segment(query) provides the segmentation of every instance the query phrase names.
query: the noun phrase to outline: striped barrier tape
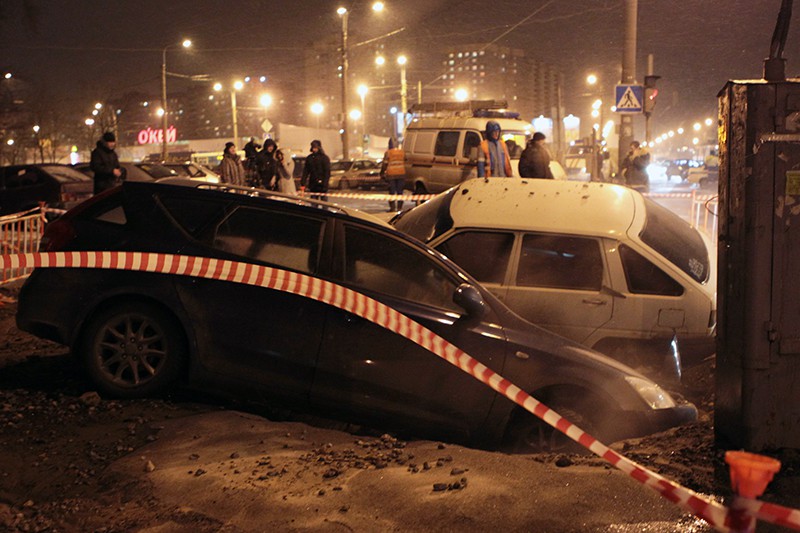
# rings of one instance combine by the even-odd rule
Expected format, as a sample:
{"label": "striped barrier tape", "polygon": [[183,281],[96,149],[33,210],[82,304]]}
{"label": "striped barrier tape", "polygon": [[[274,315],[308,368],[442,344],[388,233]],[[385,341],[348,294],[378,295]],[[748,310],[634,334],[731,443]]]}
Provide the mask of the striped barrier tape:
{"label": "striped barrier tape", "polygon": [[[663,477],[614,451],[463,351],[394,309],[355,291],[321,279],[265,266],[212,258],[141,252],[49,252],[0,256],[0,268],[90,268],[141,271],[211,279],[257,286],[294,294],[320,301],[366,319],[419,345],[472,376],[547,423],[636,480],[687,511],[704,520],[719,531],[727,532],[738,523],[736,511]],[[800,510],[793,509],[752,499],[738,498],[739,506],[755,517],[768,522],[800,530]]]}
{"label": "striped barrier tape", "polygon": [[330,198],[339,198],[360,199],[382,201],[382,200],[391,201],[420,201],[429,200],[438,195],[431,194],[420,194],[398,195],[374,193],[346,193],[326,192],[328,193],[304,191],[299,193],[302,196],[318,197],[323,196]]}

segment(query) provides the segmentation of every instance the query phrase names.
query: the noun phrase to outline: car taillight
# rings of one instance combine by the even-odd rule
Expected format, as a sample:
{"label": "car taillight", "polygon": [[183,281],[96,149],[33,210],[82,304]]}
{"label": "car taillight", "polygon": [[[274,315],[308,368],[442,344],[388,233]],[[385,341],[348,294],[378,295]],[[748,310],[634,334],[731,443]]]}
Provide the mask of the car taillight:
{"label": "car taillight", "polygon": [[40,241],[39,250],[43,252],[63,250],[66,246],[75,236],[75,231],[71,220],[65,216],[48,223]]}

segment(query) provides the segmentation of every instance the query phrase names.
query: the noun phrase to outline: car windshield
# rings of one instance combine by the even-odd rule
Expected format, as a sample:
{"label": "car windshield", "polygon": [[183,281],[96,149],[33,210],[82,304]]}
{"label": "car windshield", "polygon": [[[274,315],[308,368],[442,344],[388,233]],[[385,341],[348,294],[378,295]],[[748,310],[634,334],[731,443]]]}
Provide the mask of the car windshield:
{"label": "car windshield", "polygon": [[390,224],[401,231],[426,243],[453,227],[453,221],[450,215],[450,207],[453,197],[459,188],[453,188],[410,210],[404,212],[393,219]]}
{"label": "car windshield", "polygon": [[530,135],[523,131],[502,131],[502,138],[506,143],[506,144],[509,149],[509,155],[511,159],[519,159],[522,151],[525,147]]}
{"label": "car windshield", "polygon": [[331,163],[331,172],[340,171],[345,171],[349,170],[353,163],[353,161],[335,161]]}
{"label": "car windshield", "polygon": [[168,177],[173,177],[179,175],[175,171],[169,168],[156,164],[140,164],[140,168],[152,176],[157,179]]}
{"label": "car windshield", "polygon": [[62,183],[73,182],[83,182],[88,180],[86,175],[74,169],[62,166],[54,165],[43,165],[41,168]]}
{"label": "car windshield", "polygon": [[640,234],[640,238],[647,244],[684,272],[700,283],[707,281],[709,276],[709,257],[707,248],[700,234],[680,217],[661,205],[645,197],[646,211],[646,220],[644,228]]}

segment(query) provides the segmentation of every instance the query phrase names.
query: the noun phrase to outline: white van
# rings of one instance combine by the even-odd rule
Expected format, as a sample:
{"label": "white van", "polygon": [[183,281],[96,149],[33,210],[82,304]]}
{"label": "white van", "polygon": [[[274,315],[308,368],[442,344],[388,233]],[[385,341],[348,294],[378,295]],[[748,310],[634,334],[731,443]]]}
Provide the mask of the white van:
{"label": "white van", "polygon": [[[481,141],[488,121],[493,120],[501,125],[501,136],[508,146],[514,175],[519,176],[518,164],[520,156],[528,140],[534,132],[532,125],[518,118],[509,118],[516,113],[505,114],[497,112],[485,117],[464,116],[428,117],[414,118],[405,131],[403,147],[406,155],[406,188],[412,190],[416,194],[439,193],[467,179],[477,177],[477,165]],[[558,162],[552,161],[551,168],[556,179],[566,179],[565,172]]]}
{"label": "white van", "polygon": [[470,180],[392,219],[392,226],[419,239],[448,256],[499,297],[507,306],[528,321],[598,350],[646,372],[680,377],[680,357],[698,360],[713,353],[716,316],[716,267],[706,239],[683,219],[632,189],[612,184],[517,178],[482,178]]}

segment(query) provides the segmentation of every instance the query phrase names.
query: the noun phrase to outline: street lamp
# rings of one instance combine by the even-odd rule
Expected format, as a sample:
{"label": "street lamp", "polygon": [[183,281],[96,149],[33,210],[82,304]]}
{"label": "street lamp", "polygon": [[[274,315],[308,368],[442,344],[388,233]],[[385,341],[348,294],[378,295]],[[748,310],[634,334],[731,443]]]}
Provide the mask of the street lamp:
{"label": "street lamp", "polygon": [[467,89],[464,88],[460,88],[455,91],[454,95],[456,100],[460,102],[464,102],[469,98],[469,94]]}
{"label": "street lamp", "polygon": [[407,92],[406,69],[407,59],[405,55],[401,55],[397,58],[397,62],[400,66],[401,70],[401,109],[403,117],[404,125],[405,127],[405,122],[408,109],[407,96]]}
{"label": "street lamp", "polygon": [[[167,74],[166,65],[166,53],[168,49],[176,46],[171,44],[164,47],[162,51],[161,87],[162,91],[162,108],[163,112],[162,119],[162,160],[166,161],[167,157],[167,140],[168,118],[167,93],[166,88],[166,78]],[[190,39],[184,39],[181,44],[185,49],[191,47],[192,43]]]}
{"label": "street lamp", "polygon": [[319,118],[320,114],[324,111],[324,107],[322,103],[318,102],[313,103],[310,108],[312,113],[316,116],[316,131],[317,129],[316,135],[319,136]]}
{"label": "street lamp", "polygon": [[[237,144],[239,140],[238,133],[238,114],[237,107],[236,92],[240,90],[244,87],[244,83],[240,80],[236,80],[231,86],[230,91],[230,95],[232,118],[232,131],[234,143]],[[212,88],[216,91],[221,91],[223,87],[222,83],[216,82]]]}
{"label": "street lamp", "polygon": [[341,67],[342,68],[341,91],[342,95],[341,100],[341,133],[343,156],[344,161],[349,160],[349,139],[347,119],[347,110],[349,106],[348,99],[348,57],[347,53],[348,27],[348,19],[349,13],[347,9],[343,7],[338,7],[337,12],[342,19]]}
{"label": "street lamp", "polygon": [[[363,84],[358,86],[357,91],[361,99],[361,114],[363,131],[362,133],[362,137],[364,140],[367,133],[367,120],[365,104],[365,98],[369,90],[367,86]],[[362,144],[362,150],[363,152],[363,147],[366,143],[365,140]]]}

